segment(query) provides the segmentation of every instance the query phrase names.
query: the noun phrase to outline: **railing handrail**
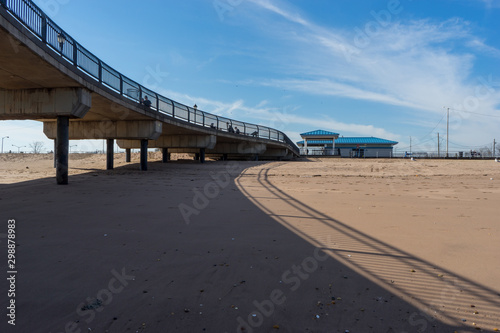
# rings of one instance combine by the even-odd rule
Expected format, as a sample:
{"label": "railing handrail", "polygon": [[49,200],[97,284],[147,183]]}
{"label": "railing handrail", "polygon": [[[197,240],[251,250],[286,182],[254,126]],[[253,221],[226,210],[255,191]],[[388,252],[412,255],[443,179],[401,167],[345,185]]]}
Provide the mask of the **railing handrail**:
{"label": "railing handrail", "polygon": [[[300,149],[282,132],[269,127],[235,120],[206,112],[188,106],[161,95],[143,86],[119,72],[102,61],[96,56],[81,45],[54,22],[31,0],[0,0],[0,5],[4,8],[47,46],[60,53],[62,58],[91,78],[113,90],[120,95],[140,103],[142,99],[147,96],[152,102],[151,109],[155,111],[199,126],[213,128],[225,132],[231,132],[228,127],[234,123],[244,125],[242,134],[284,143],[298,155]],[[247,133],[247,129],[257,129],[251,133]],[[214,122],[206,121],[208,119],[214,120]],[[162,109],[163,104],[168,105]]]}

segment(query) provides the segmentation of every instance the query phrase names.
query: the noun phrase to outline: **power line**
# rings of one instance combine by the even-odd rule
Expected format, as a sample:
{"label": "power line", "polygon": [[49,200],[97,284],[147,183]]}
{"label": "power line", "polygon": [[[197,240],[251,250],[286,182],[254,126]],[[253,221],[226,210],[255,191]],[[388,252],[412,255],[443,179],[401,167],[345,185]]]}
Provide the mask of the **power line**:
{"label": "power line", "polygon": [[462,110],[450,108],[450,110],[462,112],[472,114],[484,116],[498,118],[500,118],[500,116],[494,115],[485,114],[474,112]]}
{"label": "power line", "polygon": [[457,147],[466,148],[473,148],[487,146],[491,144],[491,143],[482,144],[478,145],[468,146],[458,144],[451,141],[450,142],[450,143]]}
{"label": "power line", "polygon": [[446,115],[446,111],[445,113],[444,111],[443,116],[434,128],[427,134],[422,137],[422,138],[426,138],[424,137],[431,135],[434,131],[440,124],[443,120]]}

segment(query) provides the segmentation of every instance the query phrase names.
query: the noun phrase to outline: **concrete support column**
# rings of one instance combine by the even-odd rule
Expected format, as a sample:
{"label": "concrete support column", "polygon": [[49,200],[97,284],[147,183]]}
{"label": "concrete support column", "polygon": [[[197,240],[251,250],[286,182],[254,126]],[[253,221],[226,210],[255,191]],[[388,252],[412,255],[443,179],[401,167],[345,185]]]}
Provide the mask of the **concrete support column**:
{"label": "concrete support column", "polygon": [[147,171],[147,167],[148,147],[148,141],[147,139],[143,139],[141,140],[140,159],[140,167],[142,171]]}
{"label": "concrete support column", "polygon": [[57,184],[62,185],[68,184],[68,162],[69,140],[69,116],[58,116],[57,119],[56,159],[56,176]]}
{"label": "concrete support column", "polygon": [[106,150],[107,156],[107,160],[106,169],[109,170],[113,170],[114,166],[114,139],[108,139],[106,140],[107,144],[107,152]]}
{"label": "concrete support column", "polygon": [[200,148],[200,162],[203,163],[205,162],[205,148]]}
{"label": "concrete support column", "polygon": [[168,148],[162,148],[162,163],[167,163],[169,159],[169,157]]}
{"label": "concrete support column", "polygon": [[132,149],[128,148],[126,150],[126,162],[131,162],[131,150]]}

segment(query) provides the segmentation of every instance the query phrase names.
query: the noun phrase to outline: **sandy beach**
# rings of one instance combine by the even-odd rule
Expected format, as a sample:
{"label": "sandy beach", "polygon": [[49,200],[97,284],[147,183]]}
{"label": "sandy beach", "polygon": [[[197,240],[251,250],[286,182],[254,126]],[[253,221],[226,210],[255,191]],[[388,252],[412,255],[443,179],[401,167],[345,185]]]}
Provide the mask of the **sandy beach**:
{"label": "sandy beach", "polygon": [[[3,273],[7,275],[7,220],[15,220],[16,247],[15,326],[8,324],[9,317],[2,315],[0,332],[404,332],[495,332],[500,326],[500,163],[490,160],[466,160],[312,159],[286,162],[208,161],[202,165],[183,156],[163,165],[159,154],[150,153],[149,171],[139,171],[137,154],[133,155],[132,163],[125,163],[124,154],[116,154],[114,170],[105,170],[105,155],[71,154],[69,186],[56,185],[52,155],[8,154],[0,155],[0,243]],[[10,282],[3,278],[1,284],[0,306],[6,311]]]}

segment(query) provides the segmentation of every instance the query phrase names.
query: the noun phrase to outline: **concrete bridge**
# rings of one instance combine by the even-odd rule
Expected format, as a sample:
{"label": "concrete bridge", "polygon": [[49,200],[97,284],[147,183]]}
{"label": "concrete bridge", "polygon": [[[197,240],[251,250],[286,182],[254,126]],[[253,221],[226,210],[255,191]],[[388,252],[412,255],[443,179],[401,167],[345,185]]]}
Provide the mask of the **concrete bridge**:
{"label": "concrete bridge", "polygon": [[[37,120],[43,122],[44,134],[55,142],[56,176],[58,184],[68,184],[68,158],[69,140],[92,139],[107,139],[107,169],[113,169],[113,147],[116,139],[119,147],[126,149],[127,161],[130,161],[130,148],[141,148],[141,170],[147,170],[147,148],[162,148],[164,163],[168,160],[168,153],[193,153],[203,163],[206,157],[268,159],[288,159],[299,155],[298,147],[283,133],[268,127],[242,122],[208,113],[176,102],[144,87],[110,67],[82,46],[67,34],[30,0],[0,0],[0,120]],[[140,102],[147,98],[152,105],[145,105]]]}

